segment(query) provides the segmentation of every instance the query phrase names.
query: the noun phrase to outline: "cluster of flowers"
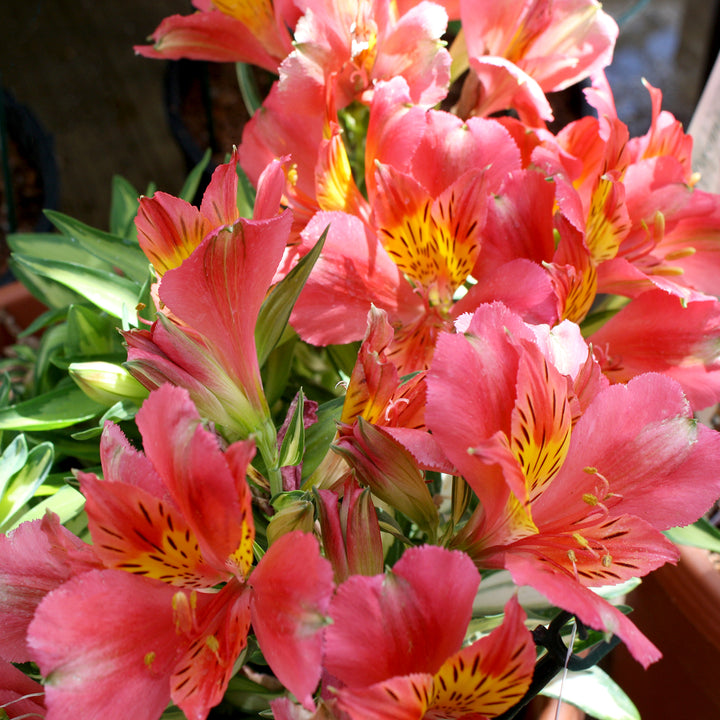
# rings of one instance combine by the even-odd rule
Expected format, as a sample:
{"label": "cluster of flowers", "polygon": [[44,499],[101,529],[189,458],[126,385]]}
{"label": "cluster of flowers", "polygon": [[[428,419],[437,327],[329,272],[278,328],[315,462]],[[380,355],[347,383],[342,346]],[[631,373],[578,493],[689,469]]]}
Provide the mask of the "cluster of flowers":
{"label": "cluster of flowers", "polygon": [[[592,589],[643,575],[678,556],[663,530],[696,521],[720,495],[720,437],[694,420],[693,412],[720,401],[720,200],[698,188],[690,165],[691,141],[651,87],[652,123],[647,135],[634,139],[617,116],[603,69],[610,61],[618,28],[594,0],[466,0],[438,2],[403,0],[195,0],[197,13],[165,19],[142,55],[251,63],[279,75],[229,161],[216,169],[199,208],[162,192],[140,201],[138,239],[154,270],[158,318],[150,328],[126,331],[129,370],[152,392],[137,416],[144,454],[110,423],[101,440],[103,478],[79,471],[93,545],[82,543],[50,514],[0,538],[0,656],[11,663],[36,662],[44,679],[44,689],[8,663],[2,670],[7,687],[16,687],[12,712],[67,718],[157,719],[170,701],[197,720],[218,703],[247,654],[249,634],[287,693],[271,703],[277,719],[494,718],[518,703],[530,685],[537,652],[517,598],[509,599],[500,625],[477,641],[465,643],[482,570],[506,570],[517,587],[529,585],[588,626],[620,637],[645,666],[660,654],[624,614]],[[317,405],[299,395],[279,430],[262,385],[268,301],[322,244],[290,319],[302,341],[318,346],[361,342],[329,450],[313,468],[303,467],[301,437],[317,420]],[[594,113],[550,133],[551,108],[545,95],[587,79]],[[252,218],[239,216],[238,164],[258,189]],[[264,537],[255,537],[259,517],[272,516]]]}

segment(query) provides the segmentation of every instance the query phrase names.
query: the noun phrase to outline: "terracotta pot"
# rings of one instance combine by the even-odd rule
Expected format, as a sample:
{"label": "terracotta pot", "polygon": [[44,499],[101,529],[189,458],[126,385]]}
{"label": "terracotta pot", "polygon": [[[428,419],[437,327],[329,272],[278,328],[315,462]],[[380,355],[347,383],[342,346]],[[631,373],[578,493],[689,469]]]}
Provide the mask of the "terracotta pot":
{"label": "terracotta pot", "polygon": [[678,566],[666,565],[645,578],[641,586],[628,597],[628,604],[635,609],[631,616],[636,625],[663,651],[663,659],[645,671],[630,656],[624,647],[619,647],[609,656],[610,673],[638,707],[643,719],[688,718],[695,720],[716,720],[720,715],[720,694],[717,689],[720,672],[720,573],[709,552],[690,547],[682,547]]}

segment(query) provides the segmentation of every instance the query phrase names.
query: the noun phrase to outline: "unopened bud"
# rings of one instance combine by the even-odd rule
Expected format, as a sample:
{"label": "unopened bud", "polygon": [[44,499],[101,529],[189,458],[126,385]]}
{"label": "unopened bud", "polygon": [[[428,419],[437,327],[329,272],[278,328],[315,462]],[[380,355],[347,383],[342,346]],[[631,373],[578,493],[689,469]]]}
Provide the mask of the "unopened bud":
{"label": "unopened bud", "polygon": [[314,526],[314,507],[311,501],[301,499],[297,499],[282,505],[283,507],[273,515],[267,527],[267,536],[269,545],[286,533],[297,530],[307,533],[312,533]]}
{"label": "unopened bud", "polygon": [[96,362],[71,363],[68,370],[71,377],[87,396],[93,400],[105,406],[110,407],[118,402],[128,400],[140,404],[148,395],[148,391],[121,366],[106,362],[96,361]]}

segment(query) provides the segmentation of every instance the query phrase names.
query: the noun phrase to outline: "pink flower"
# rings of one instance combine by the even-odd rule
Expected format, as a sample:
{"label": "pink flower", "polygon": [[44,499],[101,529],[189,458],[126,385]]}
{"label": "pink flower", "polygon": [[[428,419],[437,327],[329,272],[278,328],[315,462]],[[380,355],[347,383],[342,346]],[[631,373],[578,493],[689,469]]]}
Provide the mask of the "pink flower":
{"label": "pink flower", "polygon": [[[219,423],[231,438],[246,437],[267,425],[269,414],[260,376],[255,341],[255,328],[259,311],[274,278],[285,249],[292,219],[289,211],[277,214],[285,180],[281,164],[277,162],[271,164],[260,180],[254,219],[239,218],[236,204],[237,180],[234,159],[217,169],[199,211],[183,201],[167,196],[144,201],[137,221],[143,248],[151,260],[164,270],[158,289],[160,308],[159,319],[149,329],[124,333],[128,346],[128,367],[138,380],[151,390],[166,382],[187,388],[204,416]],[[267,445],[274,445],[274,437],[261,440]]]}
{"label": "pink flower", "polygon": [[[293,312],[292,323],[303,339],[314,344],[340,343],[362,338],[366,315],[371,304],[386,311],[396,333],[388,353],[402,374],[428,367],[437,333],[450,327],[454,318],[487,300],[501,299],[535,321],[553,321],[556,317],[556,301],[547,272],[523,260],[509,263],[492,278],[474,274],[481,255],[483,229],[489,202],[520,163],[519,150],[508,132],[494,120],[471,118],[466,124],[452,114],[411,106],[406,84],[399,78],[376,88],[368,129],[366,167],[370,207],[358,216],[332,207],[330,194],[325,195],[327,211],[316,214],[304,232],[311,238],[319,226],[330,224],[329,234],[321,256]],[[321,174],[332,174],[331,166],[322,166]],[[468,292],[458,300],[461,289]]]}
{"label": "pink flower", "polygon": [[354,720],[372,720],[482,717],[498,715],[518,701],[528,688],[534,667],[535,649],[529,632],[523,625],[524,613],[514,598],[507,604],[503,624],[489,635],[463,648],[463,642],[472,613],[472,605],[479,582],[479,575],[466,555],[431,546],[408,549],[387,575],[353,576],[340,585],[331,603],[329,612],[333,622],[326,630],[326,667],[329,674],[327,682],[335,697],[338,709]]}
{"label": "pink flower", "polygon": [[[497,305],[479,307],[463,334],[442,334],[428,377],[426,420],[434,439],[480,499],[479,508],[451,543],[469,553],[479,567],[505,567],[518,585],[529,584],[591,626],[618,634],[638,660],[647,665],[660,655],[625,616],[589,589],[642,575],[677,557],[677,551],[660,532],[672,526],[690,524],[705,512],[720,493],[715,467],[720,451],[720,437],[694,421],[688,404],[676,383],[658,374],[640,375],[625,386],[594,386],[595,397],[588,397],[587,371],[576,361],[560,370],[537,344],[536,334],[505,308]],[[575,377],[564,374],[574,366]]]}
{"label": "pink flower", "polygon": [[440,40],[447,26],[447,15],[443,8],[432,2],[422,1],[399,16],[394,3],[387,0],[354,0],[344,3],[322,0],[311,4],[297,24],[294,37],[295,49],[280,66],[280,91],[287,104],[301,114],[322,112],[329,94],[339,110],[356,100],[369,102],[375,83],[400,76],[407,81],[413,101],[430,107],[445,98],[449,81],[450,57]]}
{"label": "pink flower", "polygon": [[[117,718],[157,718],[171,699],[190,718],[201,720],[222,699],[235,663],[245,645],[251,622],[265,656],[281,682],[307,706],[320,676],[322,626],[333,586],[331,565],[320,556],[316,540],[296,531],[276,540],[253,570],[254,525],[245,473],[255,448],[250,441],[237,442],[222,452],[217,437],[203,427],[186,391],[166,386],[152,393],[136,417],[147,454],[135,451],[117,428],[108,424],[101,445],[104,481],[90,473],[79,473],[93,545],[85,551],[101,562],[88,565],[80,547],[67,561],[71,572],[53,573],[43,597],[26,606],[34,614],[27,630],[28,657],[38,664],[45,679],[48,718],[93,716],[106,707],[111,692]],[[17,600],[3,603],[11,615],[26,593],[14,589]],[[36,526],[20,527],[22,533],[38,536]],[[53,553],[40,553],[46,567]],[[18,573],[5,561],[4,573]],[[33,584],[41,592],[40,580]]]}
{"label": "pink flower", "polygon": [[286,0],[259,0],[250,4],[234,2],[230,0],[192,0],[197,12],[188,16],[174,15],[164,19],[151,37],[153,45],[135,47],[136,52],[147,57],[170,59],[184,58],[225,62],[242,62],[254,64],[275,72],[280,62],[292,50],[291,37],[287,27],[292,28],[300,14],[293,2]]}
{"label": "pink flower", "polygon": [[457,111],[463,117],[474,115],[486,116],[511,107],[517,110],[521,118],[530,125],[541,126],[543,120],[552,120],[552,112],[544,93],[563,89],[601,70],[610,63],[618,28],[613,19],[602,11],[600,4],[594,0],[514,0],[500,3],[489,0],[461,0],[460,7],[464,36],[471,73],[463,88]]}

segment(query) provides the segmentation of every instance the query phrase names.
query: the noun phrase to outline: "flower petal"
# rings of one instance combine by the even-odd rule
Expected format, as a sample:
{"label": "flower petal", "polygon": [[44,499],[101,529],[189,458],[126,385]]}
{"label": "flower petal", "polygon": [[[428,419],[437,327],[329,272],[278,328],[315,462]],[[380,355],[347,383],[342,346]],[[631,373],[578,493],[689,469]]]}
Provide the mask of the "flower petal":
{"label": "flower petal", "polygon": [[272,544],[251,575],[250,580],[253,590],[251,605],[253,628],[263,654],[280,681],[308,709],[313,708],[312,695],[320,679],[322,658],[322,630],[326,622],[325,616],[333,588],[333,572],[330,563],[320,555],[318,543],[312,535],[295,531],[283,535]]}

